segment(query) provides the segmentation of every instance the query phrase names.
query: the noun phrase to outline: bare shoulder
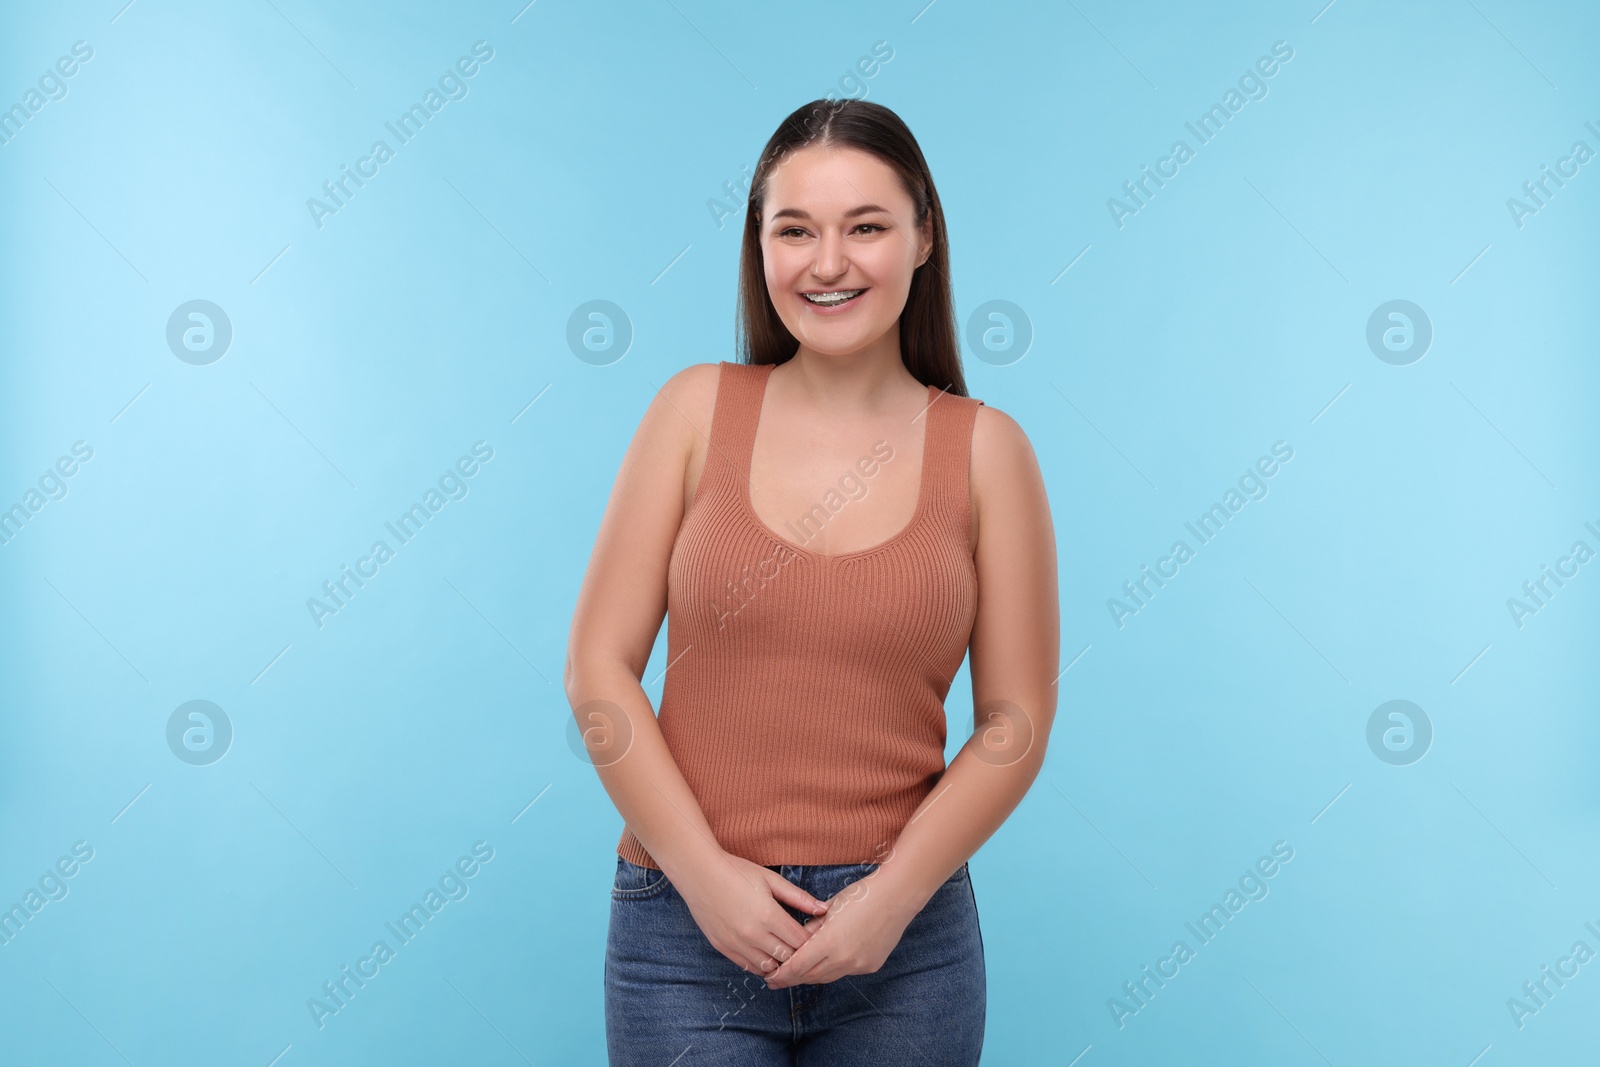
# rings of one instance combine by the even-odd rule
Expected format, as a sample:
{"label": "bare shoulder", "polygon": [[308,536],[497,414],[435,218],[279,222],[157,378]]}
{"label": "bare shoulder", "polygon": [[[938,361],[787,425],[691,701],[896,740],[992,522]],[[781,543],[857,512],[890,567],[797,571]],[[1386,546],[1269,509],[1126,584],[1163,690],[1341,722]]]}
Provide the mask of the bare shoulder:
{"label": "bare shoulder", "polygon": [[978,408],[972,433],[971,458],[971,488],[975,533],[980,542],[984,516],[989,515],[1002,528],[1022,517],[1048,511],[1043,476],[1032,444],[1024,430],[1010,415],[986,403]]}
{"label": "bare shoulder", "polygon": [[670,449],[682,458],[695,452],[695,443],[709,436],[719,376],[719,365],[715,363],[690,365],[674,373],[659,387],[641,422],[640,436],[656,449]]}
{"label": "bare shoulder", "polygon": [[986,403],[977,408],[972,434],[972,465],[974,494],[986,486],[1015,485],[1018,476],[1038,471],[1037,459],[1030,441],[1022,427],[1007,413]]}
{"label": "bare shoulder", "polygon": [[662,384],[655,401],[655,405],[665,405],[667,414],[675,414],[682,429],[694,436],[704,435],[709,436],[720,371],[719,363],[704,363],[690,365],[675,373]]}

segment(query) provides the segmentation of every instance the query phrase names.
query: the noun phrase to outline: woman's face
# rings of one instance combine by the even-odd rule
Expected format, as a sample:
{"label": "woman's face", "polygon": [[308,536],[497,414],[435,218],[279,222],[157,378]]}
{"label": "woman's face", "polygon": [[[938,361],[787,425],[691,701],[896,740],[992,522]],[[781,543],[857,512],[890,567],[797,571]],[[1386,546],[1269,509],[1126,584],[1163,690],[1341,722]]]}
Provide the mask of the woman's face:
{"label": "woman's face", "polygon": [[[914,270],[926,260],[932,249],[931,218],[918,232],[912,202],[893,169],[874,155],[853,148],[809,146],[793,153],[771,171],[762,208],[761,239],[768,293],[781,320],[803,347],[820,354],[837,356],[858,353],[878,341],[898,348],[897,323],[905,305]],[[851,298],[831,308],[814,302],[804,294],[842,294]]]}

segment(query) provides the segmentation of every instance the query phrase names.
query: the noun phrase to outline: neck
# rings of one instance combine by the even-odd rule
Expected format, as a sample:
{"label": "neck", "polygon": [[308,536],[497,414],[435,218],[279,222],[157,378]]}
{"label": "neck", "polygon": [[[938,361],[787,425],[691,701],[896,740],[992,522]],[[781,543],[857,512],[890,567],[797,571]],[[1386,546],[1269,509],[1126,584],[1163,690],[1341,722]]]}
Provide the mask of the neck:
{"label": "neck", "polygon": [[887,343],[840,355],[822,354],[801,345],[794,356],[771,373],[781,375],[787,386],[803,396],[807,403],[822,411],[840,413],[880,411],[913,392],[920,394],[926,389],[906,369],[901,357],[896,332],[892,330],[885,338]]}

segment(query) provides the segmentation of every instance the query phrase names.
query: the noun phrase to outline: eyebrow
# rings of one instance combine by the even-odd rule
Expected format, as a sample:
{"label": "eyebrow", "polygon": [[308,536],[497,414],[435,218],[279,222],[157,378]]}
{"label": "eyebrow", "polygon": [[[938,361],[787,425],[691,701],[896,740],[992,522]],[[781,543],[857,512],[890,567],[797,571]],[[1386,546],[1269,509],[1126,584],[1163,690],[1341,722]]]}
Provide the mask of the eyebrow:
{"label": "eyebrow", "polygon": [[[869,204],[856,207],[844,213],[844,218],[852,218],[868,214],[891,214],[887,209],[873,204]],[[802,209],[794,208],[783,208],[774,213],[771,217],[772,220],[788,217],[811,220],[811,216]]]}

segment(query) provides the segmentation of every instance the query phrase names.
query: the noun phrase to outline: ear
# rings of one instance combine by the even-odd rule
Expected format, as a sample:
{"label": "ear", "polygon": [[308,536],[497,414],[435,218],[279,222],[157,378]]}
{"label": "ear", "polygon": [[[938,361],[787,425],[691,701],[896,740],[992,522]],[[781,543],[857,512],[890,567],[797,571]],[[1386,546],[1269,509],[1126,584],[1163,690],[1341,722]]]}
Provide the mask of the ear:
{"label": "ear", "polygon": [[920,268],[930,258],[933,247],[933,234],[932,217],[931,212],[919,231],[919,255],[916,266]]}

